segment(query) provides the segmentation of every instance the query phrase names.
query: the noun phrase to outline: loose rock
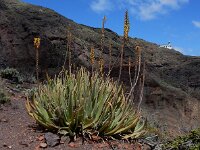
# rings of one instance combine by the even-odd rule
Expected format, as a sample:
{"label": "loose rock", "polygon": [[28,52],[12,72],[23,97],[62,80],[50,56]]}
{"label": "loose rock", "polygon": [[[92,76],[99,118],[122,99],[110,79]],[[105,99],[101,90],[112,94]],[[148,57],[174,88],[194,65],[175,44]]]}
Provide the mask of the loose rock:
{"label": "loose rock", "polygon": [[58,135],[48,132],[49,133],[45,133],[45,139],[48,146],[53,147],[59,144],[60,142],[60,137]]}
{"label": "loose rock", "polygon": [[46,148],[48,145],[45,143],[40,143],[40,147],[42,148]]}

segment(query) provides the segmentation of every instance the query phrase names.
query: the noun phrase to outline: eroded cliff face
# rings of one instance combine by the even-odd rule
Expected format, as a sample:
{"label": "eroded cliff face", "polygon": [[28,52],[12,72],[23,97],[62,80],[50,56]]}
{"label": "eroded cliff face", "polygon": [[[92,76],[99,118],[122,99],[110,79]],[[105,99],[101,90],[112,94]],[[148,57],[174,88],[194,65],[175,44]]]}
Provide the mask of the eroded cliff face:
{"label": "eroded cliff face", "polygon": [[[37,36],[41,38],[40,56],[39,61],[41,75],[44,70],[47,70],[52,73],[59,72],[61,67],[63,64],[66,51],[67,37],[67,29],[71,28],[73,39],[71,46],[73,63],[89,67],[89,53],[91,44],[95,46],[96,60],[100,53],[101,29],[89,27],[84,25],[80,25],[64,17],[49,9],[24,3],[17,0],[0,0],[0,67],[3,68],[8,67],[14,67],[22,71],[29,72],[34,72],[35,60],[35,50],[33,46],[33,38]],[[131,37],[125,49],[125,63],[128,63],[128,56],[134,56],[134,48],[137,44],[142,47],[142,51],[143,57],[146,62],[146,77],[144,95],[144,99],[142,103],[143,112],[150,122],[154,122],[164,130],[183,132],[195,127],[200,126],[200,57],[193,57],[185,56],[174,50],[162,48],[155,44],[147,42],[143,40],[135,38],[133,40]],[[109,42],[113,43],[112,54],[112,59],[116,60],[120,53],[119,49],[121,44],[122,39],[119,35],[106,28],[105,37],[105,44],[103,56],[106,64],[108,64],[109,52]],[[127,77],[128,73],[126,69],[124,69],[123,78],[124,82],[128,84]],[[115,71],[111,75],[116,76]],[[115,68],[119,67],[117,63]]]}

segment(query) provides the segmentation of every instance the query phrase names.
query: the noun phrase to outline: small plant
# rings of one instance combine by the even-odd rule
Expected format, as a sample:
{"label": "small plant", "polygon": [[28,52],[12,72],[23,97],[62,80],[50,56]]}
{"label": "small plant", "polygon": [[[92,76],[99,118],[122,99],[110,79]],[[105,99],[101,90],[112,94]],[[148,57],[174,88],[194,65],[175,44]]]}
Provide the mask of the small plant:
{"label": "small plant", "polygon": [[5,86],[3,81],[0,77],[0,105],[3,104],[11,102],[10,101],[9,96],[8,98],[7,94],[4,89]]}
{"label": "small plant", "polygon": [[193,130],[187,135],[181,137],[181,136],[171,141],[170,141],[163,145],[163,149],[170,149],[177,150],[181,149],[186,150],[199,150],[200,148],[200,127],[199,129]]}
{"label": "small plant", "polygon": [[34,75],[27,73],[28,74],[24,73],[23,72],[23,76],[22,74],[21,77],[24,83],[25,82],[33,84],[36,84],[37,82],[37,81]]}
{"label": "small plant", "polygon": [[29,100],[32,100],[34,97],[34,95],[37,91],[38,93],[38,88],[37,88],[33,87],[35,88],[27,89],[24,94],[26,95],[26,98],[27,96]]}
{"label": "small plant", "polygon": [[9,97],[7,95],[4,90],[0,89],[0,104],[3,104],[11,102],[10,101]]}
{"label": "small plant", "polygon": [[0,76],[0,105],[3,104],[11,102],[10,101],[9,97],[8,97],[6,92],[5,91],[5,83],[1,78]]}
{"label": "small plant", "polygon": [[22,78],[21,78],[19,73],[16,69],[12,68],[7,68],[5,69],[0,71],[0,73],[1,77],[6,79],[11,80],[15,82],[20,83],[22,82]]}
{"label": "small plant", "polygon": [[32,100],[27,99],[26,105],[29,115],[33,117],[39,124],[46,128],[50,130],[57,131],[58,133],[68,135],[74,139],[79,135],[92,137],[90,136],[94,135],[105,137],[113,137],[118,139],[122,139],[137,138],[145,134],[145,121],[141,120],[141,116],[140,113],[135,111],[132,106],[127,102],[129,101],[125,95],[121,85],[114,81],[108,77],[104,78],[96,72],[92,75],[84,69],[82,68],[74,74],[67,72],[60,78],[49,79],[47,84],[39,87],[38,91],[34,91],[34,95]]}

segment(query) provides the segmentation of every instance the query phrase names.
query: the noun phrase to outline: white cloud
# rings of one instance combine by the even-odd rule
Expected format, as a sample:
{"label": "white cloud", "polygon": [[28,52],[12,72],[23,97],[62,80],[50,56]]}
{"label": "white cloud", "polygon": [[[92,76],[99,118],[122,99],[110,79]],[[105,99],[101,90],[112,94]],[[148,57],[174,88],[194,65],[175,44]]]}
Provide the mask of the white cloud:
{"label": "white cloud", "polygon": [[192,21],[193,25],[196,27],[200,28],[200,21]]}
{"label": "white cloud", "polygon": [[141,20],[150,20],[155,18],[160,15],[168,13],[170,10],[174,10],[178,9],[184,4],[189,2],[189,0],[127,0],[127,4],[130,5],[131,12],[132,12],[138,16]]}
{"label": "white cloud", "polygon": [[90,6],[92,10],[99,13],[100,12],[102,12],[107,11],[112,9],[112,2],[111,4],[110,0],[96,0],[92,2]]}
{"label": "white cloud", "polygon": [[184,4],[189,2],[189,0],[93,0],[91,6],[92,10],[96,11],[97,12],[103,12],[109,10],[111,10],[114,6],[114,9],[118,9],[125,8],[131,11],[134,15],[138,16],[141,20],[150,20],[155,18],[159,16],[167,13],[171,10],[175,10],[178,9]]}

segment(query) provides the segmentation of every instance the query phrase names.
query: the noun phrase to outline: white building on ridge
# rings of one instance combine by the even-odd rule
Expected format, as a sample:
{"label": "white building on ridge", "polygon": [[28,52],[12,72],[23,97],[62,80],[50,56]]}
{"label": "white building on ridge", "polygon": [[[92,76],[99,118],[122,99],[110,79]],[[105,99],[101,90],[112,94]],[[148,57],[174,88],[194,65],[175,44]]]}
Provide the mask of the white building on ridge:
{"label": "white building on ridge", "polygon": [[171,42],[167,42],[169,43],[167,44],[160,45],[160,47],[171,49],[173,49],[172,45],[171,47]]}

